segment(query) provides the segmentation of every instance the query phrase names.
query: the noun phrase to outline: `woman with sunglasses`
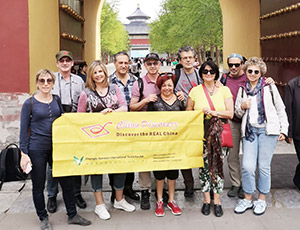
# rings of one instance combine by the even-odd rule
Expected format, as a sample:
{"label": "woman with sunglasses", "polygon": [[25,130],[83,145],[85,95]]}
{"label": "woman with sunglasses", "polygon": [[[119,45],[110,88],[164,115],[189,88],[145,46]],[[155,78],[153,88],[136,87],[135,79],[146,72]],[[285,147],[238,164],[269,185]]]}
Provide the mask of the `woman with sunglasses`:
{"label": "woman with sunglasses", "polygon": [[[113,84],[109,84],[107,70],[105,66],[101,61],[95,60],[91,64],[88,68],[87,75],[86,87],[80,96],[78,103],[78,108],[77,112],[100,112],[104,114],[115,112],[123,112],[127,111],[127,105],[117,85]],[[95,212],[100,218],[105,220],[110,219],[110,215],[105,206],[103,198],[102,189],[102,185],[103,175],[99,174],[100,175],[91,175],[91,182],[96,202]],[[126,172],[121,174],[112,174],[114,178],[115,198],[113,206],[117,209],[121,209],[128,212],[133,212],[136,207],[128,203],[123,197],[123,192],[126,176]]]}
{"label": "woman with sunglasses", "polygon": [[[245,198],[240,200],[235,208],[235,213],[240,214],[245,212],[246,210],[254,208],[253,211],[255,215],[262,215],[266,209],[266,195],[269,193],[271,185],[271,162],[274,150],[278,140],[281,141],[285,139],[288,131],[288,122],[284,104],[276,87],[274,84],[268,85],[262,76],[266,74],[267,69],[266,65],[261,58],[253,57],[247,60],[243,67],[248,79],[244,86],[240,86],[237,97],[235,107],[235,114],[242,119],[241,129],[243,145],[242,174],[243,187]],[[256,166],[258,169],[258,175],[257,188],[259,193],[258,200],[252,203],[252,195],[255,191],[256,187],[255,183],[256,179],[255,176]]]}
{"label": "woman with sunglasses", "polygon": [[[204,143],[204,150],[203,155],[204,167],[200,168],[200,183],[204,199],[201,212],[205,215],[210,215],[210,206],[211,202],[210,191],[212,190],[214,194],[214,214],[218,217],[222,217],[223,213],[221,204],[220,195],[223,189],[224,182],[223,165],[223,156],[220,136],[223,129],[221,119],[232,119],[233,115],[233,101],[231,91],[225,86],[217,86],[216,82],[219,76],[219,68],[213,61],[206,61],[201,66],[199,70],[199,75],[203,80],[203,84],[200,85],[191,89],[187,102],[187,106],[186,110],[200,110],[201,114],[204,118],[207,129],[205,129],[204,134],[205,138]],[[212,103],[214,108],[211,108],[208,98]]]}
{"label": "woman with sunglasses", "polygon": [[[52,168],[52,124],[54,120],[61,116],[63,109],[59,97],[50,93],[55,81],[55,77],[53,73],[47,69],[43,69],[38,72],[36,76],[36,84],[38,92],[24,102],[21,113],[20,137],[21,159],[20,164],[23,171],[28,173],[32,166],[31,174],[33,199],[36,211],[37,214],[41,222],[41,229],[51,229],[47,212],[45,208],[44,192],[47,162]],[[69,177],[59,177],[58,180],[62,188],[64,201],[67,212],[69,224],[89,225],[92,223],[78,215],[76,210],[72,179]]]}
{"label": "woman with sunglasses", "polygon": [[[157,79],[156,82],[157,87],[160,89],[161,93],[157,97],[157,101],[149,103],[147,109],[149,111],[183,111],[185,108],[182,100],[181,102],[174,93],[174,84],[176,76],[172,73],[161,73]],[[154,171],[153,173],[156,180],[157,201],[155,215],[160,217],[165,215],[163,205],[164,207],[163,200],[163,190],[165,178],[167,178],[168,184],[169,199],[167,205],[167,207],[171,210],[172,214],[177,215],[181,215],[181,209],[177,205],[174,199],[175,193],[175,184],[178,177],[178,170],[166,170],[164,171]]]}

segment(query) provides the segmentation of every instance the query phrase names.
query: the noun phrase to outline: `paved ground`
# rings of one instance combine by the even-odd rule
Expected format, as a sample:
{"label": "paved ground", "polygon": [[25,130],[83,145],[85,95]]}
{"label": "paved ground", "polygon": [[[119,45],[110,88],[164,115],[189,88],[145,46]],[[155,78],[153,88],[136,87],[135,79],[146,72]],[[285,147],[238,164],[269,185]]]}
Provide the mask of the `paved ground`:
{"label": "paved ground", "polygon": [[[245,230],[280,230],[284,229],[291,230],[300,230],[300,193],[295,188],[292,181],[294,171],[298,161],[293,146],[285,143],[278,143],[272,163],[272,189],[267,200],[268,208],[265,214],[261,216],[254,216],[251,210],[241,215],[234,214],[233,209],[237,202],[237,198],[228,198],[226,194],[230,186],[228,172],[227,163],[224,164],[225,178],[225,190],[221,197],[224,210],[224,216],[220,218],[215,217],[213,213],[209,216],[203,216],[200,211],[202,204],[202,196],[199,190],[198,169],[193,170],[195,181],[196,192],[193,198],[188,199],[183,196],[184,185],[182,175],[178,178],[176,186],[176,199],[183,212],[181,216],[174,217],[165,207],[166,216],[159,218],[154,216],[155,202],[154,192],[151,195],[151,209],[147,211],[140,210],[139,203],[128,199],[128,201],[135,205],[137,209],[134,213],[127,213],[113,209],[109,201],[110,195],[110,191],[106,175],[104,178],[104,196],[105,202],[111,214],[112,218],[107,221],[100,220],[94,213],[95,203],[93,195],[91,191],[89,181],[86,186],[82,186],[83,195],[89,206],[84,210],[79,210],[79,213],[93,222],[91,226],[83,228],[86,229],[124,230],[128,229],[132,230],[139,229],[147,230],[170,229],[174,230],[181,229],[230,230],[234,229]],[[22,184],[21,182],[15,182],[5,183],[0,193],[0,229],[6,230],[13,229],[39,229],[39,221],[36,216],[31,194],[31,181],[28,180],[24,189],[21,193],[17,192]],[[68,225],[64,207],[60,192],[58,198],[58,212],[49,216],[54,229],[82,229],[82,227]],[[137,180],[134,184],[134,190],[139,190]],[[109,72],[113,72],[113,67],[109,65]],[[162,71],[169,71],[168,67],[163,67]],[[154,191],[154,180],[151,185]]]}

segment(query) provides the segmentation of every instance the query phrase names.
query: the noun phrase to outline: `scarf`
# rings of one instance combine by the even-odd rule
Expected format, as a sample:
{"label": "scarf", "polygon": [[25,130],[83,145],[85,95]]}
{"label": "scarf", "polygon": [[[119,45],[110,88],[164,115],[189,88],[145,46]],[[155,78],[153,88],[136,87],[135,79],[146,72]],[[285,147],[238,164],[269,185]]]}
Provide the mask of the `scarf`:
{"label": "scarf", "polygon": [[216,186],[217,184],[217,176],[218,176],[223,179],[224,178],[223,167],[222,147],[221,144],[221,134],[223,130],[223,126],[221,120],[215,117],[214,117],[209,120],[208,127],[209,127],[207,131],[206,140],[207,140],[206,147],[208,162],[208,169],[210,177],[212,181]]}
{"label": "scarf", "polygon": [[[262,77],[260,77],[256,86],[253,90],[252,92],[251,90],[251,86],[249,80],[246,83],[246,91],[247,95],[254,96],[256,95],[257,104],[258,114],[258,124],[262,124],[263,123],[265,119],[265,115],[264,111],[262,91],[263,90],[262,83]],[[252,127],[250,123],[250,121],[249,112],[248,112],[246,124],[246,131],[245,136],[247,141],[253,142],[255,138],[254,133],[253,135]]]}

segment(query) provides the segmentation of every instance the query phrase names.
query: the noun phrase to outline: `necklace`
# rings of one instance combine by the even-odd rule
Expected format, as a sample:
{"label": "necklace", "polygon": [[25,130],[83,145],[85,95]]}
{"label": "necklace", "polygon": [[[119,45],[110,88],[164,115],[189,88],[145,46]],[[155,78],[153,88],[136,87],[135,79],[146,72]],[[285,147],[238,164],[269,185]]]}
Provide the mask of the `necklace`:
{"label": "necklace", "polygon": [[213,86],[213,88],[210,92],[210,89],[209,91],[205,84],[204,85],[205,87],[209,93],[210,96],[212,96],[214,92],[215,87],[215,83]]}

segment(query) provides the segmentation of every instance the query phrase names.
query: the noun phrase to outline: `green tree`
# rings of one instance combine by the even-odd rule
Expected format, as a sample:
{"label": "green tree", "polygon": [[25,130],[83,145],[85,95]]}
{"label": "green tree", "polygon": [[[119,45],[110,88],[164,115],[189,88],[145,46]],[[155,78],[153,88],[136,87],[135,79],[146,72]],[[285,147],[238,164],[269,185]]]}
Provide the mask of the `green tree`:
{"label": "green tree", "polygon": [[218,0],[165,0],[162,4],[162,9],[157,20],[150,24],[151,31],[149,36],[152,49],[156,50],[159,52],[174,52],[184,45],[192,45],[195,49],[201,63],[205,57],[206,48],[216,48],[216,50],[222,49],[223,40],[222,33],[223,35],[222,26],[222,14],[219,2]]}
{"label": "green tree", "polygon": [[117,18],[118,11],[116,9],[116,1],[109,3],[106,0],[103,5],[101,16],[101,29],[100,27],[101,35],[101,55],[103,60],[106,60],[109,55],[112,55],[120,51],[129,49],[129,36],[123,24]]}

